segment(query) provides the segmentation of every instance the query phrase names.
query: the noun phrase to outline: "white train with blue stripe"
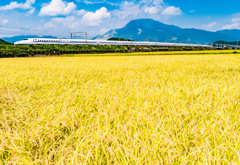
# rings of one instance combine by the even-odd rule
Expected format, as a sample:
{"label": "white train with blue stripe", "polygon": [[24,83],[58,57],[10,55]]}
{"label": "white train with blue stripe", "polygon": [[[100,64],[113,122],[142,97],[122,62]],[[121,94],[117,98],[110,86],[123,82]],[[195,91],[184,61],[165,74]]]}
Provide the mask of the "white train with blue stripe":
{"label": "white train with blue stripe", "polygon": [[214,46],[210,45],[194,44],[177,43],[173,43],[157,42],[151,42],[125,41],[117,41],[99,40],[92,40],[74,39],[57,39],[39,38],[31,38],[27,39],[13,43],[16,45],[44,45],[42,44],[49,45],[122,45],[145,46],[171,46],[190,47],[208,47],[210,48]]}

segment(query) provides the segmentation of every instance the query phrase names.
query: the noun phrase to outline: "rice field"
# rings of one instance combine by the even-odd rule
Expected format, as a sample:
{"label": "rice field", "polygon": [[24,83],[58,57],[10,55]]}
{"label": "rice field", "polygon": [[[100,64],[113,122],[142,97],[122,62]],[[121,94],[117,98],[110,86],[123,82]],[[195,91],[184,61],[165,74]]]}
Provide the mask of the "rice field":
{"label": "rice field", "polygon": [[10,59],[0,59],[0,164],[147,164],[240,164],[240,55],[234,54],[216,54],[202,55],[198,53],[190,55],[184,55],[180,53],[162,56],[157,54],[146,56],[119,56],[79,57],[14,58]]}

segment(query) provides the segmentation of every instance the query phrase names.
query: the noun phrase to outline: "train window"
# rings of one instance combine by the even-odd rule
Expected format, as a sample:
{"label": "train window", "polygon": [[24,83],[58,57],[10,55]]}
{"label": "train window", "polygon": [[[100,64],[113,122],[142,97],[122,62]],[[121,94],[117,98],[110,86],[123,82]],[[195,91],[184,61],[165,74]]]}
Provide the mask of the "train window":
{"label": "train window", "polygon": [[29,39],[25,39],[23,40],[27,40]]}

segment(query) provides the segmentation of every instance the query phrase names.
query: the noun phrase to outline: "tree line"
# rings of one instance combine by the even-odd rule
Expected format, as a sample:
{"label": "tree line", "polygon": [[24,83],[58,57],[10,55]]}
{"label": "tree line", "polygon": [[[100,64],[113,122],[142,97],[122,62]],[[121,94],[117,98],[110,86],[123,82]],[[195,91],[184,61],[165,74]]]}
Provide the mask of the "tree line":
{"label": "tree line", "polygon": [[2,44],[4,45],[0,45],[0,57],[29,57],[38,55],[42,55],[53,56],[67,54],[84,54],[105,53],[122,53],[141,52],[162,51],[177,51],[190,50],[188,51],[195,50],[205,50],[210,48],[206,48],[184,47],[174,47],[152,46],[135,46],[113,45],[10,45]]}

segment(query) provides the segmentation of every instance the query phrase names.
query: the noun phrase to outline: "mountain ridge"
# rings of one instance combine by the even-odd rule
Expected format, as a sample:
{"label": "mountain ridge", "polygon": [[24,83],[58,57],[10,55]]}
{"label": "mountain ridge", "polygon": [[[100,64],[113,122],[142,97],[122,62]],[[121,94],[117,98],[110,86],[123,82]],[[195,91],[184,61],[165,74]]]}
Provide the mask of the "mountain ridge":
{"label": "mountain ridge", "polygon": [[[122,28],[109,30],[108,32],[102,35],[98,35],[92,39],[97,39],[122,38],[131,39],[137,41],[146,41],[144,40],[151,41],[167,42],[190,43],[197,43],[195,44],[203,43],[201,44],[213,43],[217,41],[227,41],[225,42],[240,41],[240,30],[236,29],[228,30],[221,30],[214,32],[200,29],[190,28],[182,28],[174,25],[170,25],[151,19],[137,19],[129,22]],[[41,37],[33,35],[20,35],[22,36],[7,37],[1,38],[7,42],[12,43],[20,40],[24,40],[26,38],[58,38],[51,36],[43,36]]]}
{"label": "mountain ridge", "polygon": [[[117,29],[113,29],[109,31],[103,35],[100,35],[93,38],[94,39],[101,38],[105,38],[120,37],[125,36],[129,38],[126,39],[130,39],[129,37],[132,36],[132,39],[136,41],[142,41],[149,40],[154,41],[157,39],[152,39],[157,37],[159,42],[173,42],[206,43],[212,43],[219,40],[230,41],[235,41],[239,39],[240,39],[240,30],[232,30],[234,31],[228,30],[217,31],[215,32],[192,28],[181,28],[177,26],[173,25],[164,24],[164,23],[154,20],[150,19],[136,19],[138,20],[133,20],[128,23],[122,28]],[[238,33],[237,36],[233,34],[237,33]]]}

